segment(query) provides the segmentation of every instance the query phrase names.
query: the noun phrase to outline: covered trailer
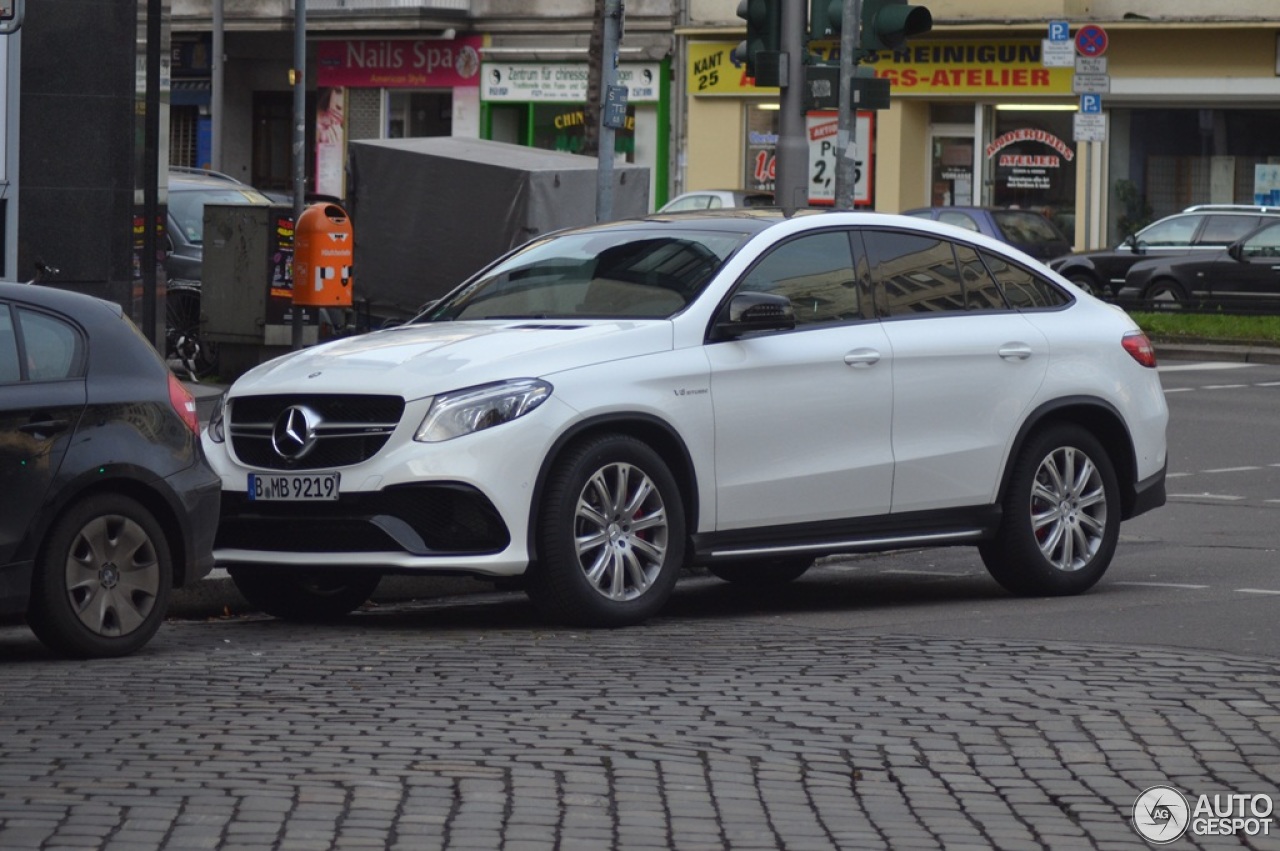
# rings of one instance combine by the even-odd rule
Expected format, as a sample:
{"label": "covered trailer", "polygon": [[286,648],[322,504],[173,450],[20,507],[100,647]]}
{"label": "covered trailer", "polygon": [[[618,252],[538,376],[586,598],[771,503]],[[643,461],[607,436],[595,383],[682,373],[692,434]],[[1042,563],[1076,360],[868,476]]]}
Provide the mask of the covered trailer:
{"label": "covered trailer", "polygon": [[[354,294],[357,305],[365,304],[372,321],[406,319],[497,257],[541,234],[595,222],[598,162],[595,158],[491,141],[450,137],[355,141],[350,142],[347,209],[354,227]],[[642,215],[649,211],[649,176],[647,167],[619,164],[614,166],[612,220]]]}

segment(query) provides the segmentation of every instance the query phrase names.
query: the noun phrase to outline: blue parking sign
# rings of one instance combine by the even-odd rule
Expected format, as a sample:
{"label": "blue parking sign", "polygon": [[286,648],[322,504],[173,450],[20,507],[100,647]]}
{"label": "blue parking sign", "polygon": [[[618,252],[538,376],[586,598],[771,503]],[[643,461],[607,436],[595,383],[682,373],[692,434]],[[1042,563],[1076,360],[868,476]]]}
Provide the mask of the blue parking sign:
{"label": "blue parking sign", "polygon": [[1069,22],[1065,21],[1050,21],[1048,27],[1048,39],[1055,42],[1068,41],[1070,38],[1070,29]]}
{"label": "blue parking sign", "polygon": [[1080,112],[1084,114],[1100,114],[1102,111],[1102,99],[1100,94],[1093,93],[1081,94],[1080,103]]}

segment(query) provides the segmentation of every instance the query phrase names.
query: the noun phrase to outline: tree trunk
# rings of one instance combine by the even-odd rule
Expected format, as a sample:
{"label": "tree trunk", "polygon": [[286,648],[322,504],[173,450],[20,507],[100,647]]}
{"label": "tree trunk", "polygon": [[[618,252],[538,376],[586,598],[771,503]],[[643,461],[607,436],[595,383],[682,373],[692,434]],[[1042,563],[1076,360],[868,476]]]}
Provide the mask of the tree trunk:
{"label": "tree trunk", "polygon": [[606,0],[594,0],[594,7],[592,27],[588,50],[588,73],[586,99],[584,106],[584,132],[582,154],[589,156],[599,156],[600,107],[602,99],[603,55],[604,27],[606,8]]}

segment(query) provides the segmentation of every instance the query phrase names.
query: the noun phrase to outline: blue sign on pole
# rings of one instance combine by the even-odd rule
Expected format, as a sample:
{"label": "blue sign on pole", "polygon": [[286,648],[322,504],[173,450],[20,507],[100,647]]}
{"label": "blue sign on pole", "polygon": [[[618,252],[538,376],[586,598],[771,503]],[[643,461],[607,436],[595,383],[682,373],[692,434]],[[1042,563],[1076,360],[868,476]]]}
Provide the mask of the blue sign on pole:
{"label": "blue sign on pole", "polygon": [[1069,22],[1065,21],[1050,21],[1048,27],[1048,40],[1055,42],[1070,41],[1070,29]]}
{"label": "blue sign on pole", "polygon": [[1102,99],[1100,94],[1090,93],[1081,95],[1080,102],[1080,112],[1084,114],[1100,114],[1102,111]]}

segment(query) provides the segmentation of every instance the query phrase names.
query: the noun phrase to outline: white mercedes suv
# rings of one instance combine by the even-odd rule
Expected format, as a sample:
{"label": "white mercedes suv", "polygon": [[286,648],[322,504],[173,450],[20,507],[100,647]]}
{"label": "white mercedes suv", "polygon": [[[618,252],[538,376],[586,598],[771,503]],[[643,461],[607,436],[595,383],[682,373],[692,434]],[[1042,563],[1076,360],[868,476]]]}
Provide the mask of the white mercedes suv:
{"label": "white mercedes suv", "polygon": [[619,626],[641,622],[663,607],[683,566],[702,565],[726,581],[759,584],[795,580],[821,555],[973,544],[993,577],[1013,594],[1054,595],[1081,593],[1099,581],[1114,555],[1121,521],[1164,504],[1167,410],[1150,342],[1122,311],[1086,295],[1027,256],[975,233],[901,216],[839,212],[784,217],[774,209],[657,215],[568,231],[534,240],[491,264],[405,325],[294,352],[250,371],[232,385],[204,434],[204,449],[223,482],[223,511],[214,554],[249,601],[279,618],[320,619],[343,615],[364,603],[383,574],[438,572],[517,578],[547,617],[575,625]]}

